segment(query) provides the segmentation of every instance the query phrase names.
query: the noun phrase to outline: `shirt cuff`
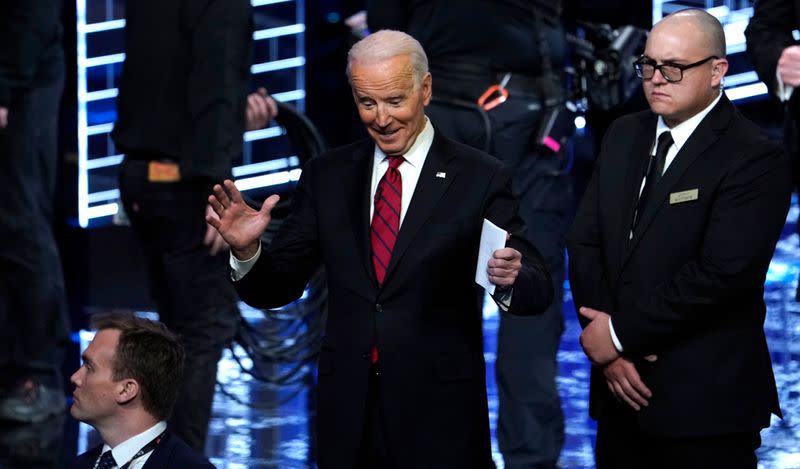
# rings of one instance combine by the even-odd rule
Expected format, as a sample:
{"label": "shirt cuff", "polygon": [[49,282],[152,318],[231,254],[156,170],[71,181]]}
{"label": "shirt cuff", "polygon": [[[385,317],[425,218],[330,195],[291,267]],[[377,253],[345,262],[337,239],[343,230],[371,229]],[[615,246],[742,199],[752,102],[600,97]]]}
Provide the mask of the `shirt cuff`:
{"label": "shirt cuff", "polygon": [[776,66],[776,79],[777,87],[776,92],[779,99],[782,102],[788,101],[791,97],[794,89],[794,87],[784,84],[780,77],[779,71]]}
{"label": "shirt cuff", "polygon": [[613,325],[613,321],[609,317],[609,328],[612,341],[618,353],[623,353],[623,348],[615,332]]}
{"label": "shirt cuff", "polygon": [[232,251],[231,251],[229,259],[229,264],[231,268],[231,279],[234,281],[239,281],[248,273],[261,255],[261,244],[260,241],[257,251],[250,259],[244,260],[240,260],[235,257]]}

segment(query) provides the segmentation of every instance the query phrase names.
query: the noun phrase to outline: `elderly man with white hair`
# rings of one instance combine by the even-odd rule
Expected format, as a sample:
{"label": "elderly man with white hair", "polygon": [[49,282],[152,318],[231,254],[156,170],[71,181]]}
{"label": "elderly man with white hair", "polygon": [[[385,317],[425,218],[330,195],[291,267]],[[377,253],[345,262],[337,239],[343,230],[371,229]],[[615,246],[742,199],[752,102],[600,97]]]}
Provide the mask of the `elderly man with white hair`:
{"label": "elderly man with white hair", "polygon": [[379,31],[355,44],[349,53],[347,70],[356,106],[371,139],[334,150],[306,164],[295,194],[292,212],[268,247],[259,242],[278,197],[269,197],[259,212],[248,207],[231,181],[215,187],[209,201],[217,215],[206,218],[231,246],[232,276],[241,299],[257,307],[279,307],[299,297],[313,272],[324,266],[329,290],[329,312],[319,364],[317,426],[319,468],[492,468],[482,337],[481,292],[474,279],[484,218],[510,233],[505,247],[494,251],[485,267],[500,307],[521,315],[541,313],[552,300],[552,284],[538,252],[521,235],[524,229],[511,188],[511,173],[491,156],[447,139],[437,133],[424,113],[432,94],[432,79],[422,47],[409,35],[395,31]]}

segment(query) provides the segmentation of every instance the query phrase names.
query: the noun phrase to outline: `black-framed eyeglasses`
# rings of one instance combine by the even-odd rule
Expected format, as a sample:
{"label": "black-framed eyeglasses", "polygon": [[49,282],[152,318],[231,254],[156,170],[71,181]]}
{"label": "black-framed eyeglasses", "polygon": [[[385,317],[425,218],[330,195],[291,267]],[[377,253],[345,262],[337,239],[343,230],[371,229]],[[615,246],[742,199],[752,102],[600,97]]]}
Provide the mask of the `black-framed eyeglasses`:
{"label": "black-framed eyeglasses", "polygon": [[656,70],[660,71],[665,80],[671,83],[676,83],[682,80],[684,71],[701,65],[713,59],[718,59],[718,56],[711,56],[696,62],[687,65],[668,62],[659,64],[654,60],[645,56],[640,56],[634,63],[634,67],[638,77],[647,80],[653,78]]}

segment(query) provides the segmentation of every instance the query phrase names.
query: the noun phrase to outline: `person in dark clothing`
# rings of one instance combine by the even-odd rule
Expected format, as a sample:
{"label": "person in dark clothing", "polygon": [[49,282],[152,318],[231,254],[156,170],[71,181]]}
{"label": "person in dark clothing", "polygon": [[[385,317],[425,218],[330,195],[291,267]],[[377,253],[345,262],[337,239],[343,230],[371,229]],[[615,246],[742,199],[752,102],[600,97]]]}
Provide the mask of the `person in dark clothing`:
{"label": "person in dark clothing", "polygon": [[120,151],[126,155],[119,175],[122,203],[145,255],[150,286],[161,321],[180,336],[187,353],[187,362],[171,424],[176,433],[194,448],[203,450],[216,381],[217,364],[222,352],[235,335],[239,319],[236,293],[228,280],[226,256],[217,254],[222,243],[204,221],[207,208],[206,198],[213,184],[231,176],[231,161],[241,153],[251,61],[252,12],[249,0],[142,0],[126,4],[126,58],[118,94],[118,118],[111,136]]}
{"label": "person in dark clothing", "polygon": [[[784,121],[784,145],[787,152],[791,157],[795,190],[800,193],[800,95],[793,90],[800,85],[800,46],[793,36],[793,31],[800,27],[800,0],[760,0],[755,3],[753,16],[745,31],[748,57],[752,62],[759,77],[767,86],[771,94],[783,103],[785,108]],[[800,286],[796,292],[796,300],[800,301]]]}
{"label": "person in dark clothing", "polygon": [[0,198],[3,202],[3,213],[0,217],[0,324],[0,419],[19,422],[36,422],[66,409],[60,374],[61,345],[68,339],[68,330],[63,274],[52,226],[54,191],[57,169],[57,130],[58,108],[64,81],[64,61],[61,43],[60,2],[53,0],[27,0],[23,2],[0,2]]}
{"label": "person in dark clothing", "polygon": [[[562,290],[564,275],[564,235],[568,227],[572,192],[564,150],[554,151],[534,143],[534,136],[547,110],[564,104],[565,85],[561,72],[566,51],[566,40],[559,16],[559,1],[475,0],[439,0],[433,1],[381,0],[367,2],[367,24],[372,31],[387,28],[405,31],[420,41],[428,54],[432,74],[435,78],[432,101],[427,112],[435,128],[451,138],[489,152],[514,170],[513,189],[520,199],[520,214],[528,228],[527,237],[542,253],[552,277],[555,293],[553,303],[543,315],[520,317],[501,312],[495,368],[499,401],[497,440],[507,468],[551,468],[556,465],[564,440],[564,422],[556,383],[557,367],[556,358],[563,329]],[[508,99],[503,103],[486,111],[475,103],[491,85],[500,84],[506,76]]]}

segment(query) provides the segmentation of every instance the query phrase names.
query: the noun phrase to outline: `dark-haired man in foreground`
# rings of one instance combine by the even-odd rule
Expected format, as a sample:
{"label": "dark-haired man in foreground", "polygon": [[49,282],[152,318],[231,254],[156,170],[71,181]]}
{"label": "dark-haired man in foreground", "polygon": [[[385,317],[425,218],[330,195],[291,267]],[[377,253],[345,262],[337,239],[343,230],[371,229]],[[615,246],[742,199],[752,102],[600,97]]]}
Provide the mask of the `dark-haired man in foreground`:
{"label": "dark-haired man in foreground", "polygon": [[98,332],[83,354],[83,366],[70,377],[75,386],[74,401],[70,411],[73,417],[94,427],[100,435],[104,443],[79,456],[71,467],[75,469],[99,468],[156,469],[166,468],[207,469],[213,467],[203,455],[191,448],[167,428],[166,421],[177,398],[179,381],[184,367],[185,353],[176,336],[160,323],[127,315],[109,315],[96,317],[91,324]]}

